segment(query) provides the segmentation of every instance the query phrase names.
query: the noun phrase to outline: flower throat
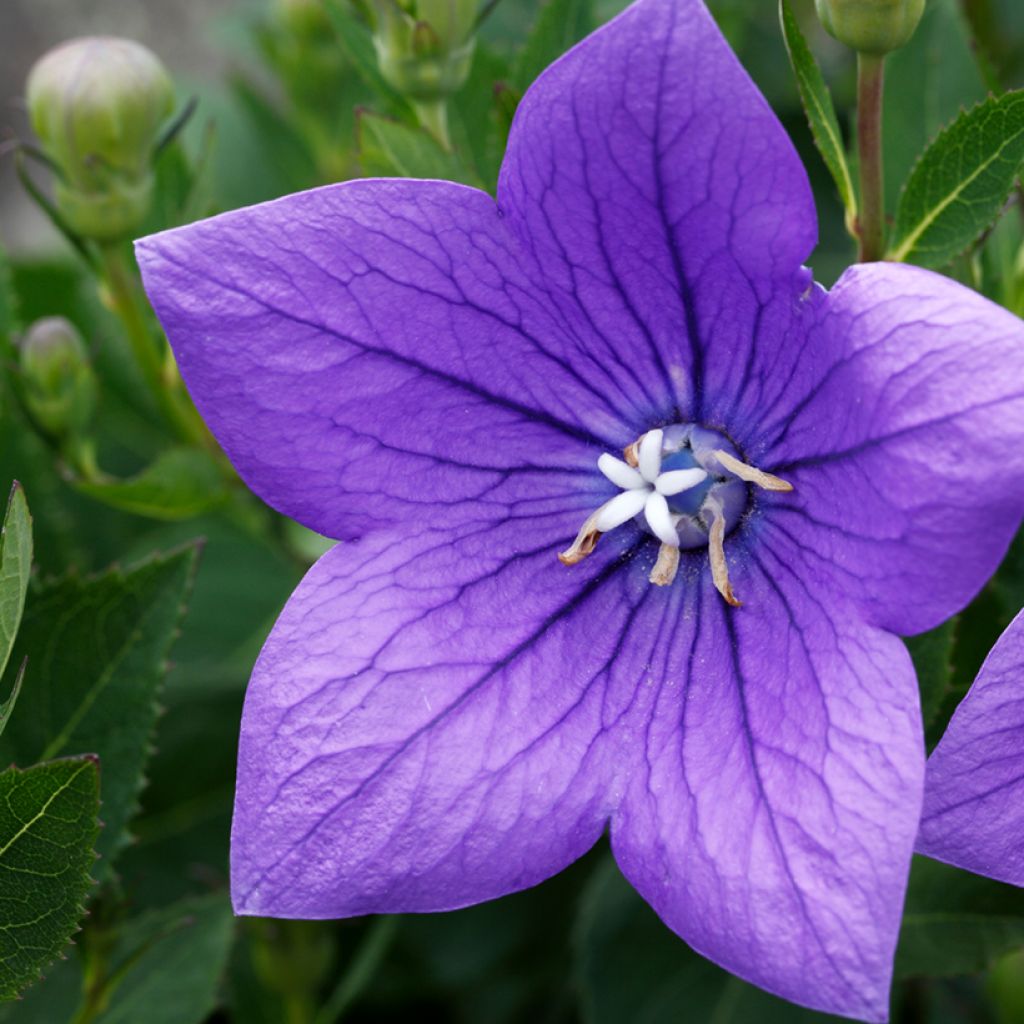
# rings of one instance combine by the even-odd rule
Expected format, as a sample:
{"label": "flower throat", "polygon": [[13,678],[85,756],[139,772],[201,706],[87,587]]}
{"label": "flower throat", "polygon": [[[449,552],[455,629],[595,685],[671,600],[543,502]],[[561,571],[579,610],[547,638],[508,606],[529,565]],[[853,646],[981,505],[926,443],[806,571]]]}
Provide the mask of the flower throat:
{"label": "flower throat", "polygon": [[565,565],[575,565],[592,552],[600,536],[633,519],[661,542],[658,558],[649,578],[654,585],[671,585],[678,571],[681,549],[708,548],[713,581],[725,601],[736,608],[740,605],[731,588],[724,548],[725,537],[738,525],[747,509],[749,485],[776,492],[792,491],[792,484],[743,462],[732,443],[719,432],[691,424],[676,424],[649,431],[624,450],[623,460],[606,453],[598,458],[598,469],[621,491],[587,518],[572,545],[558,556]]}

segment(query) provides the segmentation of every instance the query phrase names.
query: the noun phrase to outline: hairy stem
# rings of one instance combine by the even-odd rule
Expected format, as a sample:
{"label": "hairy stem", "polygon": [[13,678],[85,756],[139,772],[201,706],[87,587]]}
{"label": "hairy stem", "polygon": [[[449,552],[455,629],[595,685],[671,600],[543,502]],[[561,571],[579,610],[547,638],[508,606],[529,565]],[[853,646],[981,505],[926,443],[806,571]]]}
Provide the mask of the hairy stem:
{"label": "hairy stem", "polygon": [[877,261],[883,257],[885,241],[885,222],[882,135],[884,82],[884,57],[858,54],[858,145],[861,200],[858,218],[859,258],[861,262]]}

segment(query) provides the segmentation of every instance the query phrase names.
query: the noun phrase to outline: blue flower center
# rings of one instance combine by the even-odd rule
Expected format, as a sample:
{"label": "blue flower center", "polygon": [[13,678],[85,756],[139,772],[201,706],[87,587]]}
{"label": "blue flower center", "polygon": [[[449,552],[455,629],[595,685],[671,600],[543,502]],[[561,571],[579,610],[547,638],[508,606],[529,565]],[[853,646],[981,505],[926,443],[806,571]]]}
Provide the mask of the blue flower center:
{"label": "blue flower center", "polygon": [[[667,498],[670,511],[679,517],[675,524],[679,537],[679,546],[684,549],[707,548],[708,533],[713,515],[717,509],[724,519],[726,535],[736,528],[747,511],[749,500],[749,485],[726,470],[714,453],[723,451],[737,459],[741,458],[732,442],[720,432],[692,424],[675,424],[663,429],[662,472],[695,468],[703,469],[708,475],[702,483]],[[637,522],[645,525],[642,515]]]}

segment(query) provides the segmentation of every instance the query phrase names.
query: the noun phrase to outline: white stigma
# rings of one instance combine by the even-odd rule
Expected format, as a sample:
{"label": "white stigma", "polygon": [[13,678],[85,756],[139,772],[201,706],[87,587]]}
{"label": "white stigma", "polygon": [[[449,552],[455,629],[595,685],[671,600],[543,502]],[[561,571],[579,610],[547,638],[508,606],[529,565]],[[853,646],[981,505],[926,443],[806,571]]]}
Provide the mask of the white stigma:
{"label": "white stigma", "polygon": [[672,547],[679,547],[679,539],[673,514],[665,497],[675,495],[701,484],[709,476],[704,469],[694,468],[661,472],[663,431],[658,429],[647,432],[638,444],[637,469],[607,453],[598,458],[598,467],[607,479],[621,489],[621,493],[606,503],[597,511],[592,526],[601,533],[607,533],[643,512],[649,528],[659,540]]}

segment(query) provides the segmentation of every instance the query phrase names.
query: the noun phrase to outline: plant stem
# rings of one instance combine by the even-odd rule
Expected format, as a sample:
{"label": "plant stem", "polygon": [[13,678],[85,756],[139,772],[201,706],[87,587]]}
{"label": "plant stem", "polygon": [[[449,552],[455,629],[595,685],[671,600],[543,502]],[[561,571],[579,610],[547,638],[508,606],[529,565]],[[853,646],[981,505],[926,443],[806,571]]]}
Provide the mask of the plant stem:
{"label": "plant stem", "polygon": [[435,100],[430,102],[412,102],[411,104],[418,120],[423,127],[429,131],[446,151],[450,152],[452,148],[448,122],[448,110],[447,103],[443,100]]}
{"label": "plant stem", "polygon": [[180,390],[175,388],[165,373],[161,355],[149,326],[147,310],[123,249],[118,243],[101,246],[101,259],[104,278],[113,310],[122,323],[135,360],[158,407],[169,423],[183,440],[202,447],[208,447],[209,436],[200,418]]}
{"label": "plant stem", "polygon": [[858,218],[859,260],[863,262],[879,261],[884,254],[885,226],[882,134],[884,82],[884,56],[873,56],[861,53],[858,57],[858,146],[861,201]]}

